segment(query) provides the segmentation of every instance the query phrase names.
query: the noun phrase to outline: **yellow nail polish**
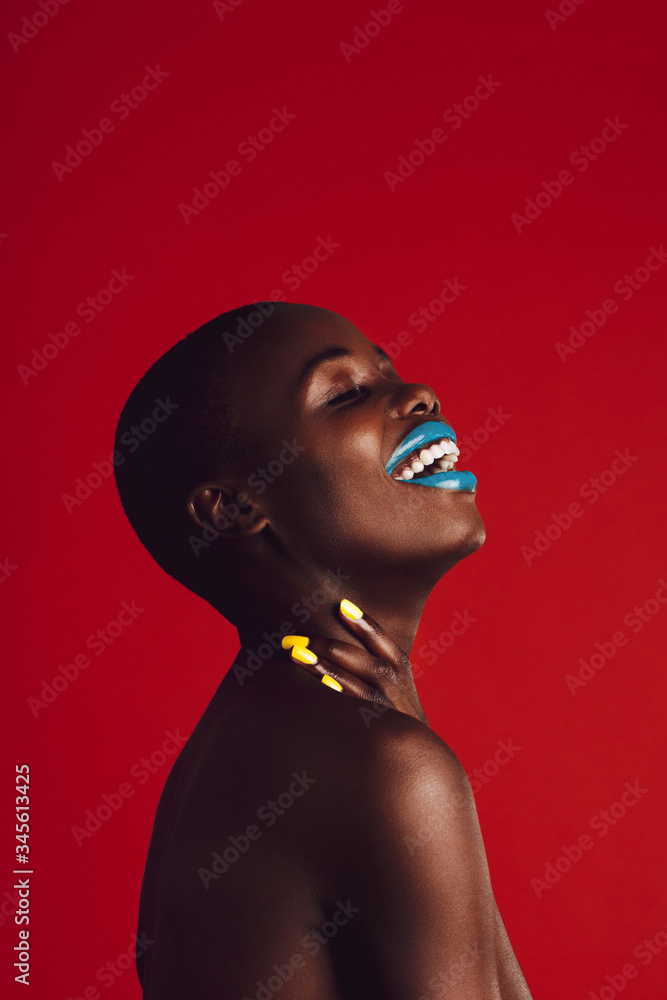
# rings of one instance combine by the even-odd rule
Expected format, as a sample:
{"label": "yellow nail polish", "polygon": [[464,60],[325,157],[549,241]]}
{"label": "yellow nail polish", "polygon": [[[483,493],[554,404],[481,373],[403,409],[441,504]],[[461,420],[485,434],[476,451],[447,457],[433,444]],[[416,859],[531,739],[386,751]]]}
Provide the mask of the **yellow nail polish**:
{"label": "yellow nail polish", "polygon": [[294,645],[291,651],[291,655],[293,659],[299,662],[312,665],[316,664],[318,661],[316,654],[312,651],[304,646]]}
{"label": "yellow nail polish", "polygon": [[343,615],[349,619],[354,620],[358,620],[363,617],[363,613],[357,606],[347,599],[343,599],[340,603],[340,608]]}
{"label": "yellow nail polish", "polygon": [[294,646],[300,646],[304,647],[308,645],[309,641],[308,637],[293,635],[285,635],[282,639],[281,645],[283,649],[288,649]]}
{"label": "yellow nail polish", "polygon": [[322,683],[336,691],[341,692],[344,690],[338,681],[337,681],[329,675],[324,675],[321,679]]}

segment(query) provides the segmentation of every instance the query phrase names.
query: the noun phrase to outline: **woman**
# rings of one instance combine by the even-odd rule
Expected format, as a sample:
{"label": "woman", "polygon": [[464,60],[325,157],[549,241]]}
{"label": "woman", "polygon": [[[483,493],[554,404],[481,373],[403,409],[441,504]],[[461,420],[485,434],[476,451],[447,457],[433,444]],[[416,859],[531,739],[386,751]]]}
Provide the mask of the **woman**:
{"label": "woman", "polygon": [[[147,1000],[239,998],[431,1000],[437,998],[524,1000],[530,996],[494,900],[472,792],[459,760],[428,725],[414,685],[408,656],[426,599],[438,579],[485,540],[471,473],[456,471],[455,437],[430,386],[402,382],[388,357],[345,319],[325,309],[282,303],[257,303],[218,317],[168,351],[139,382],[124,408],[117,431],[117,482],[124,507],[141,540],[164,568],[237,626],[241,648],[169,776],[158,808],[142,888],[138,934],[148,945],[137,966]],[[171,415],[131,456],[122,451],[123,436],[150,413],[159,399]]]}

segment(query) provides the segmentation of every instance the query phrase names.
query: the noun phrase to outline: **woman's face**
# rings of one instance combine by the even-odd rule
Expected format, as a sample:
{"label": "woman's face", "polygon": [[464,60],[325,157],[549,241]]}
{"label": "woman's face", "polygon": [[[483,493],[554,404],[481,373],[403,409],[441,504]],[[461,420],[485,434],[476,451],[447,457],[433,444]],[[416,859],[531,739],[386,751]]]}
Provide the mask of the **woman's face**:
{"label": "woman's face", "polygon": [[251,444],[241,470],[248,484],[242,488],[255,499],[270,520],[270,528],[293,558],[314,561],[323,567],[363,576],[431,567],[436,578],[461,558],[480,547],[484,539],[484,527],[475,505],[474,478],[462,483],[468,489],[445,489],[421,485],[418,480],[400,481],[385,470],[398,446],[416,426],[436,420],[448,423],[435,392],[425,384],[405,384],[397,374],[390,359],[349,322],[331,311],[308,306],[291,306],[273,315],[269,329],[259,330],[236,351],[245,352],[237,386],[242,422]]}

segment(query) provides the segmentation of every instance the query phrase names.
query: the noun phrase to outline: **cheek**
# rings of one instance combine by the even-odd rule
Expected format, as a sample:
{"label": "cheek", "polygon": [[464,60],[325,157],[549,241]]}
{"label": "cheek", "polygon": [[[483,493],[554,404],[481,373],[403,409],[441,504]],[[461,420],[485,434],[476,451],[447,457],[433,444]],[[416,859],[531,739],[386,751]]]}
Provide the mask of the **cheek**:
{"label": "cheek", "polygon": [[412,484],[397,484],[385,476],[379,463],[377,439],[372,442],[374,458],[362,449],[367,440],[359,434],[350,447],[329,450],[327,457],[314,460],[309,453],[303,453],[267,491],[267,508],[277,535],[292,554],[334,569],[340,564],[353,572],[363,572],[369,559],[377,571],[387,567],[437,559],[452,553],[474,551],[483,541],[483,526],[472,495],[441,491]]}
{"label": "cheek", "polygon": [[378,533],[378,511],[386,510],[388,498],[386,489],[392,485],[384,480],[376,458],[374,471],[370,473],[369,462],[356,452],[342,456],[340,450],[333,459],[314,461],[304,454],[266,494],[268,511],[280,540],[292,549],[298,548],[319,561],[338,559]]}
{"label": "cheek", "polygon": [[438,564],[442,559],[447,563],[452,555],[458,558],[478,549],[484,541],[484,526],[476,507],[474,495],[409,484],[395,484],[382,478],[374,482],[368,478],[358,490],[353,483],[347,492],[331,490],[335,500],[329,515],[329,530],[342,540],[351,560],[363,570],[364,563],[371,560],[377,571],[390,567]]}
{"label": "cheek", "polygon": [[379,459],[381,444],[377,435],[369,430],[357,429],[352,433],[342,425],[335,433],[328,435],[326,447],[321,439],[303,438],[302,451],[271,490],[282,513],[309,522],[318,522],[324,517],[334,517],[336,524],[344,524],[361,515],[370,495],[387,486]]}

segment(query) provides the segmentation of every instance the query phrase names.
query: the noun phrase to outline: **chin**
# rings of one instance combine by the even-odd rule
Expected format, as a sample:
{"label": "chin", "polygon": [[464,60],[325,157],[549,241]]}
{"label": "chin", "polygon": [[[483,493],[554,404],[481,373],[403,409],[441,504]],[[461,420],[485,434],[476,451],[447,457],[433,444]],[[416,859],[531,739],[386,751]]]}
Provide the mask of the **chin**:
{"label": "chin", "polygon": [[484,543],[486,536],[486,529],[480,517],[479,525],[475,531],[470,534],[460,554],[460,558],[464,558],[469,555],[479,550]]}
{"label": "chin", "polygon": [[486,529],[480,514],[475,505],[473,508],[474,516],[471,520],[472,522],[466,542],[466,547],[465,555],[471,554],[481,548],[486,538]]}
{"label": "chin", "polygon": [[486,538],[486,529],[481,516],[475,504],[475,494],[469,494],[470,502],[465,504],[465,513],[456,520],[455,524],[449,523],[446,537],[442,541],[442,545],[439,562],[445,566],[444,573],[464,558],[480,549]]}

